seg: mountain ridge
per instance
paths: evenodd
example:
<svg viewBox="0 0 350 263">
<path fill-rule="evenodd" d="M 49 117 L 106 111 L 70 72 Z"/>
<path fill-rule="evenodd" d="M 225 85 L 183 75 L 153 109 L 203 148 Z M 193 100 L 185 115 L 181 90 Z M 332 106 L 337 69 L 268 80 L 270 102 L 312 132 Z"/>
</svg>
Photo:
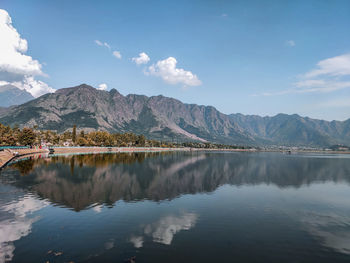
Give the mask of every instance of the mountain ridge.
<svg viewBox="0 0 350 263">
<path fill-rule="evenodd" d="M 272 116 L 244 115 L 239 113 L 233 114 L 223 114 L 214 107 L 194 104 L 183 103 L 177 99 L 166 97 L 161 95 L 148 97 L 144 95 L 130 94 L 124 96 L 115 89 L 108 91 L 102 91 L 85 84 L 74 87 L 60 89 L 53 93 L 47 94 L 18 106 L 13 106 L 5 110 L 0 110 L 0 122 L 7 125 L 32 126 L 36 125 L 41 129 L 49 129 L 61 132 L 71 128 L 75 123 L 79 129 L 95 130 L 102 129 L 111 132 L 132 132 L 141 134 L 154 139 L 183 141 L 187 140 L 206 141 L 229 144 L 260 145 L 287 145 L 320 146 L 324 147 L 334 144 L 350 144 L 350 119 L 343 121 L 327 121 L 314 119 L 297 115 L 279 114 Z"/>
<path fill-rule="evenodd" d="M 0 107 L 7 107 L 15 105 L 19 105 L 26 102 L 31 100 L 35 98 L 28 92 L 26 90 L 22 90 L 10 84 L 7 84 L 5 85 L 0 86 Z"/>
</svg>

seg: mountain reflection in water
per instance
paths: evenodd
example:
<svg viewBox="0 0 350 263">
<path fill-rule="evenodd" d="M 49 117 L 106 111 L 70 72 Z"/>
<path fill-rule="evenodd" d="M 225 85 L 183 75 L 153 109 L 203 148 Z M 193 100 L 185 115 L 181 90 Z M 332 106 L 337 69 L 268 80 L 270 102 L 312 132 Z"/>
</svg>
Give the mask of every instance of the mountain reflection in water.
<svg viewBox="0 0 350 263">
<path fill-rule="evenodd" d="M 15 185 L 22 188 L 27 189 L 52 202 L 79 211 L 95 204 L 113 205 L 117 200 L 134 201 L 146 199 L 157 201 L 175 198 L 183 194 L 193 194 L 203 192 L 211 192 L 223 184 L 239 185 L 246 185 L 273 184 L 281 188 L 290 187 L 296 188 L 316 182 L 339 181 L 350 182 L 350 158 L 303 158 L 278 154 L 270 154 L 268 159 L 264 153 L 258 154 L 210 153 L 196 152 L 198 153 L 151 153 L 87 155 L 60 156 L 42 159 L 29 159 L 13 164 L 10 168 L 21 172 L 13 175 Z"/>
<path fill-rule="evenodd" d="M 0 263 L 10 261 L 19 262 L 123 262 L 137 255 L 137 262 L 267 262 L 350 262 L 350 155 L 301 154 L 209 152 L 136 153 L 58 156 L 37 156 L 14 163 L 0 172 Z"/>
</svg>

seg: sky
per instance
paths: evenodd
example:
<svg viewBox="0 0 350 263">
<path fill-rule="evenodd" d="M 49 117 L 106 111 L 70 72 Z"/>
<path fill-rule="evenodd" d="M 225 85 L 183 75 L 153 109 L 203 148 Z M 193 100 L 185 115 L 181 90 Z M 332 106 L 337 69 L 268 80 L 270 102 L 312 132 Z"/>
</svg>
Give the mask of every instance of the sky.
<svg viewBox="0 0 350 263">
<path fill-rule="evenodd" d="M 211 105 L 226 114 L 236 113 L 274 116 L 279 113 L 295 114 L 329 120 L 344 120 L 350 118 L 350 1 L 344 0 L 272 1 L 225 1 L 221 0 L 201 1 L 182 0 L 172 1 L 78 1 L 0 0 L 0 84 L 10 83 L 28 91 L 36 97 L 48 92 L 85 83 L 102 90 L 116 89 L 123 94 L 162 95 L 175 98 L 187 103 Z"/>
</svg>

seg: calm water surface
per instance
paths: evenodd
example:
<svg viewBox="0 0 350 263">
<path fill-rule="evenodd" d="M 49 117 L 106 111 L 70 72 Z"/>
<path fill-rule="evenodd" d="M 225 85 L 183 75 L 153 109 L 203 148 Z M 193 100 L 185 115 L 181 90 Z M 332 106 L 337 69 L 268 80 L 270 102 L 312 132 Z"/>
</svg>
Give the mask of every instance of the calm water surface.
<svg viewBox="0 0 350 263">
<path fill-rule="evenodd" d="M 333 155 L 262 153 L 197 153 L 128 154 L 83 155 L 33 158 L 14 163 L 0 173 L 0 262 L 125 262 L 136 255 L 136 262 L 335 262 L 350 262 L 350 155 Z"/>
</svg>

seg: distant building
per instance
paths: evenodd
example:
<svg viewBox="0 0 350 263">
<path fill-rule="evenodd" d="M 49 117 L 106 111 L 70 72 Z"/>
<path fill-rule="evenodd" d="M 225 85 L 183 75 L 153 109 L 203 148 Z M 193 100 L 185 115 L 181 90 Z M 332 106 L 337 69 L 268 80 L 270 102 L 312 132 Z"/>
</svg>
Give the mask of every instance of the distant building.
<svg viewBox="0 0 350 263">
<path fill-rule="evenodd" d="M 64 142 L 63 145 L 63 146 L 68 147 L 68 146 L 72 146 L 73 144 L 71 140 L 68 140 Z"/>
</svg>

